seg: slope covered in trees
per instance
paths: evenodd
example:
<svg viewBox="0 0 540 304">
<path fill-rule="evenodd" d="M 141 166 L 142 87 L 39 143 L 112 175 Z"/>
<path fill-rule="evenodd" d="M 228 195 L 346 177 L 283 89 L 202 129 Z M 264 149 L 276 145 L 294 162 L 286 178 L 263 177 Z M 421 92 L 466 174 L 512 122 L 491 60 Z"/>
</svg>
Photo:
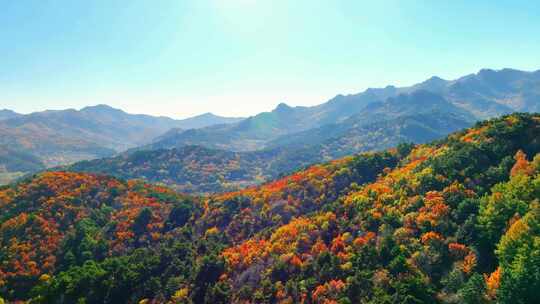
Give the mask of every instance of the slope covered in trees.
<svg viewBox="0 0 540 304">
<path fill-rule="evenodd" d="M 429 115 L 415 115 L 380 121 L 369 125 L 340 127 L 336 125 L 329 125 L 319 131 L 308 131 L 297 136 L 291 136 L 291 141 L 278 144 L 275 148 L 258 151 L 234 152 L 205 148 L 201 146 L 185 146 L 168 150 L 154 150 L 125 153 L 115 157 L 80 162 L 66 168 L 71 171 L 101 173 L 129 179 L 135 178 L 144 179 L 154 183 L 163 183 L 183 192 L 196 193 L 211 193 L 237 190 L 242 187 L 251 186 L 285 175 L 314 164 L 361 152 L 383 150 L 405 142 L 424 143 L 428 141 L 441 138 L 450 133 L 470 125 L 469 123 L 449 114 L 433 113 Z M 298 136 L 306 138 L 296 140 Z M 333 138 L 327 134 L 334 134 Z"/>
<path fill-rule="evenodd" d="M 0 190 L 2 214 L 0 218 L 0 295 L 8 300 L 31 299 L 36 303 L 341 303 L 532 303 L 538 300 L 540 248 L 540 115 L 515 114 L 477 124 L 472 128 L 427 145 L 403 145 L 385 152 L 357 155 L 318 165 L 263 185 L 229 193 L 198 198 L 183 197 L 165 188 L 85 174 L 52 172 Z"/>
<path fill-rule="evenodd" d="M 13 167 L 20 167 L 20 159 L 22 154 L 31 154 L 47 167 L 70 164 L 82 160 L 109 156 L 133 147 L 149 143 L 154 139 L 173 128 L 186 128 L 205 127 L 210 125 L 237 122 L 242 119 L 221 117 L 207 113 L 203 115 L 182 120 L 176 120 L 166 117 L 159 117 L 129 114 L 120 110 L 104 105 L 83 108 L 78 111 L 73 109 L 37 112 L 25 115 L 6 110 L 0 111 L 0 155 L 0 167 L 5 168 L 6 174 L 21 172 L 9 169 Z M 39 169 L 35 166 L 25 166 L 24 174 L 35 172 Z"/>
</svg>

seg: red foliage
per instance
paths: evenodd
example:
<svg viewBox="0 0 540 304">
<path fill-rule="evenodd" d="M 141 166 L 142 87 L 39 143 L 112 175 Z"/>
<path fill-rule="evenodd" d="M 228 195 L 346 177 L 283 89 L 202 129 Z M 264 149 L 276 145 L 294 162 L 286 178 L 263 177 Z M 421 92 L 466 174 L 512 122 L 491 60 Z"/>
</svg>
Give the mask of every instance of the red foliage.
<svg viewBox="0 0 540 304">
<path fill-rule="evenodd" d="M 514 158 L 516 162 L 511 170 L 511 176 L 515 176 L 516 175 L 521 174 L 529 176 L 533 175 L 535 171 L 535 167 L 527 160 L 527 155 L 521 150 L 520 150 L 515 154 Z"/>
<path fill-rule="evenodd" d="M 312 293 L 312 298 L 315 303 L 338 303 L 334 301 L 336 301 L 338 297 L 340 292 L 345 288 L 345 283 L 340 280 L 332 280 L 322 285 L 318 285 Z"/>
<path fill-rule="evenodd" d="M 29 277 L 36 278 L 41 274 L 54 272 L 59 248 L 66 236 L 72 234 L 76 223 L 82 219 L 89 217 L 95 210 L 99 210 L 107 202 L 113 202 L 114 207 L 109 219 L 116 221 L 117 225 L 111 235 L 104 235 L 115 252 L 127 251 L 133 241 L 132 223 L 142 208 L 151 208 L 153 216 L 141 241 L 153 242 L 159 240 L 163 225 L 172 205 L 149 196 L 150 193 L 168 193 L 178 195 L 165 188 L 146 185 L 133 181 L 123 183 L 113 178 L 89 174 L 58 172 L 45 172 L 27 183 L 21 183 L 16 186 L 0 191 L 0 198 L 9 198 L 2 202 L 5 214 L 13 214 L 0 227 L 0 245 L 6 246 L 9 257 L 0 266 L 0 281 L 4 281 L 17 277 Z M 9 202 L 14 198 L 31 203 L 23 212 L 13 209 Z M 8 239 L 4 237 L 12 235 Z"/>
<path fill-rule="evenodd" d="M 449 251 L 452 256 L 456 258 L 464 258 L 469 252 L 470 251 L 465 245 L 457 243 L 450 243 L 448 246 Z"/>
<path fill-rule="evenodd" d="M 444 239 L 440 234 L 436 232 L 431 231 L 422 235 L 421 239 L 422 243 L 427 244 L 434 242 L 438 242 L 444 240 Z"/>
</svg>

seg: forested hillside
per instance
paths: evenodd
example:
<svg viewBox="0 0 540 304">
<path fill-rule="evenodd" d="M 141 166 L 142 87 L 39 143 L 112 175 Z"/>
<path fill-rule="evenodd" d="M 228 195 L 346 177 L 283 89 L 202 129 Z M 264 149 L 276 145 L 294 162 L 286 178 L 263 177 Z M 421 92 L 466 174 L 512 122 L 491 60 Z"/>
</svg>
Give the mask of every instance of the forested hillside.
<svg viewBox="0 0 540 304">
<path fill-rule="evenodd" d="M 15 178 L 23 176 L 27 172 L 36 172 L 45 169 L 45 166 L 39 158 L 27 152 L 15 150 L 8 146 L 0 144 L 0 185 L 8 183 Z"/>
<path fill-rule="evenodd" d="M 149 143 L 157 137 L 174 128 L 195 128 L 241 121 L 241 118 L 229 118 L 217 116 L 209 113 L 182 120 L 176 120 L 166 117 L 157 117 L 146 115 L 135 115 L 104 105 L 98 105 L 84 108 L 78 111 L 73 109 L 39 112 L 23 115 L 7 110 L 0 110 L 0 184 L 4 184 L 4 180 L 9 181 L 12 176 L 19 176 L 26 173 L 33 173 L 48 167 L 70 164 L 78 161 L 109 156 L 133 147 Z M 37 161 L 28 162 L 29 157 Z M 25 165 L 21 167 L 22 161 L 26 161 Z M 23 160 L 20 155 L 26 155 Z"/>
<path fill-rule="evenodd" d="M 536 303 L 540 283 L 540 114 L 514 114 L 476 124 L 474 128 L 452 134 L 445 139 L 424 145 L 402 145 L 384 152 L 361 154 L 314 166 L 266 184 L 229 193 L 197 198 L 182 196 L 166 188 L 89 174 L 54 172 L 44 173 L 15 185 L 0 189 L 0 295 L 7 300 L 32 299 L 32 303 Z"/>
<path fill-rule="evenodd" d="M 335 159 L 360 152 L 383 150 L 405 142 L 423 143 L 439 138 L 470 125 L 468 122 L 448 114 L 432 113 L 430 114 L 406 116 L 395 119 L 379 121 L 369 125 L 352 126 L 328 125 L 318 130 L 310 130 L 295 136 L 290 136 L 288 142 L 277 143 L 275 148 L 257 151 L 235 152 L 205 148 L 201 146 L 183 146 L 173 149 L 147 150 L 125 153 L 115 157 L 80 162 L 68 167 L 69 171 L 100 173 L 131 179 L 135 178 L 142 179 L 155 183 L 163 183 L 183 192 L 194 193 L 212 193 L 237 190 L 243 187 L 256 185 L 293 172 L 313 164 Z"/>
</svg>

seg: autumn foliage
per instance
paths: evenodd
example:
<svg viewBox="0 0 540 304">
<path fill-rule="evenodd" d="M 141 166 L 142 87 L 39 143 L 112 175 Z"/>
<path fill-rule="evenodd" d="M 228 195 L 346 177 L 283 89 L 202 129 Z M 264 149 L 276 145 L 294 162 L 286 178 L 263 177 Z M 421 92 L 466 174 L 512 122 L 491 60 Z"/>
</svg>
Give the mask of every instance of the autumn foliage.
<svg viewBox="0 0 540 304">
<path fill-rule="evenodd" d="M 481 303 L 534 303 L 540 289 L 540 206 L 540 156 L 540 120 L 537 115 L 516 114 L 485 122 L 432 144 L 401 146 L 390 151 L 362 154 L 311 167 L 262 185 L 228 193 L 189 199 L 169 189 L 133 181 L 127 182 L 104 176 L 61 172 L 45 173 L 0 190 L 0 282 L 2 295 L 14 300 L 29 300 L 44 303 L 64 299 L 92 303 Z"/>
</svg>

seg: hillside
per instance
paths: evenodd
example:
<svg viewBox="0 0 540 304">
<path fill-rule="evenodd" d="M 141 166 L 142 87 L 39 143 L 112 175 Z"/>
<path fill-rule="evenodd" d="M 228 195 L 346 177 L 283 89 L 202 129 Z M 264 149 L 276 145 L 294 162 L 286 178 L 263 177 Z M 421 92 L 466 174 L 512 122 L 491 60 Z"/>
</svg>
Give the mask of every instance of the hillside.
<svg viewBox="0 0 540 304">
<path fill-rule="evenodd" d="M 41 174 L 23 182 L 0 190 L 2 214 L 0 218 L 0 294 L 9 300 L 32 298 L 34 303 L 343 303 L 535 303 L 539 284 L 540 261 L 538 257 L 540 232 L 540 114 L 514 114 L 476 124 L 474 128 L 451 134 L 445 139 L 423 145 L 403 145 L 385 152 L 356 155 L 312 167 L 263 185 L 229 193 L 195 199 L 180 196 L 164 188 L 87 174 L 53 172 Z"/>
<path fill-rule="evenodd" d="M 469 123 L 451 115 L 438 113 L 432 113 L 424 115 L 403 116 L 396 119 L 379 121 L 369 125 L 356 126 L 347 124 L 342 128 L 338 125 L 329 125 L 323 128 L 320 136 L 311 130 L 298 135 L 314 140 L 312 142 L 297 140 L 296 136 L 290 136 L 291 142 L 283 143 L 272 149 L 244 152 L 232 152 L 207 148 L 200 146 L 185 146 L 173 149 L 149 150 L 123 154 L 114 157 L 80 162 L 68 167 L 69 171 L 101 173 L 129 179 L 136 178 L 143 179 L 155 183 L 163 183 L 183 192 L 192 193 L 224 192 L 258 184 L 298 170 L 312 164 L 330 160 L 360 152 L 383 150 L 405 142 L 423 143 L 439 138 L 470 125 Z M 336 136 L 327 138 L 330 133 Z"/>
<path fill-rule="evenodd" d="M 26 154 L 30 153 L 47 167 L 69 164 L 82 160 L 106 157 L 133 147 L 149 143 L 157 137 L 174 128 L 180 127 L 193 128 L 238 121 L 238 119 L 221 117 L 208 114 L 183 120 L 175 120 L 171 118 L 129 114 L 120 110 L 104 105 L 99 105 L 76 110 L 47 111 L 21 115 L 8 110 L 0 112 L 0 146 L 9 146 L 9 150 L 3 150 L 11 153 L 0 160 L 0 165 L 9 168 L 16 165 L 11 163 L 9 159 L 16 159 L 18 154 L 22 153 Z M 29 170 L 24 172 L 35 172 L 35 170 Z"/>
<path fill-rule="evenodd" d="M 411 142 L 421 143 L 438 138 L 471 125 L 476 120 L 469 113 L 455 106 L 451 103 L 438 95 L 425 90 L 419 90 L 409 94 L 402 94 L 396 97 L 391 97 L 383 102 L 373 102 L 357 113 L 340 122 L 326 125 L 308 130 L 279 137 L 267 143 L 267 148 L 282 147 L 293 147 L 304 146 L 308 144 L 321 144 L 328 140 L 341 142 L 340 149 L 345 149 L 348 153 L 339 156 L 365 151 L 367 150 L 356 150 L 358 145 L 372 146 L 380 145 L 374 149 L 387 148 L 391 146 L 381 146 L 381 142 L 372 138 L 379 132 L 384 132 L 389 138 L 401 136 L 400 132 L 406 135 Z M 408 128 L 404 125 L 407 119 L 417 121 L 417 128 Z M 384 129 L 380 124 L 385 124 Z"/>
<path fill-rule="evenodd" d="M 4 145 L 0 145 L 0 185 L 6 184 L 15 179 L 22 176 L 27 172 L 36 172 L 45 169 L 44 165 L 40 159 L 33 155 L 22 151 L 17 151 L 12 149 L 8 146 Z"/>
<path fill-rule="evenodd" d="M 358 94 L 346 95 L 339 95 L 323 104 L 311 107 L 291 107 L 283 103 L 270 112 L 261 113 L 234 124 L 184 131 L 178 130 L 168 133 L 143 149 L 166 149 L 188 145 L 201 145 L 210 148 L 237 151 L 249 151 L 269 148 L 272 142 L 299 132 L 320 128 L 330 124 L 340 124 L 351 118 L 356 116 L 356 123 L 368 124 L 375 119 L 379 119 L 400 116 L 426 113 L 437 108 L 442 112 L 449 111 L 474 121 L 498 116 L 518 111 L 525 112 L 540 111 L 540 71 L 528 72 L 509 69 L 495 70 L 484 69 L 475 74 L 468 75 L 454 80 L 444 80 L 436 76 L 409 87 L 400 87 L 388 86 L 382 89 L 372 88 Z M 415 107 L 406 107 L 406 103 L 411 103 L 419 105 Z M 419 98 L 417 100 L 405 100 L 409 97 Z M 402 108 L 401 100 L 407 101 Z"/>
<path fill-rule="evenodd" d="M 83 108 L 79 111 L 71 109 L 66 110 L 38 112 L 1 121 L 0 125 L 5 136 L 13 136 L 15 141 L 28 141 L 38 147 L 34 150 L 39 151 L 40 140 L 44 140 L 48 137 L 55 137 L 73 141 L 86 142 L 105 148 L 121 151 L 134 146 L 147 143 L 156 137 L 177 126 L 176 120 L 163 117 L 155 117 L 144 115 L 134 115 L 103 105 Z M 31 136 L 38 131 L 42 133 L 37 136 Z"/>
</svg>

